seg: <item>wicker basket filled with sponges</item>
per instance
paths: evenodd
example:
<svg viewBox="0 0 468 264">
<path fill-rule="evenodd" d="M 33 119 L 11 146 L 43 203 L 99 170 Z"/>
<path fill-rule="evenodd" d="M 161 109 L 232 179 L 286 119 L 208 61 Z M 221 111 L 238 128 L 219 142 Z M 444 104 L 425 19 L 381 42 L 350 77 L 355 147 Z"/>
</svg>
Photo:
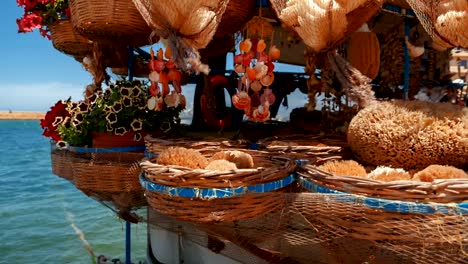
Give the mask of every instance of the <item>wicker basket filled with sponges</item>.
<svg viewBox="0 0 468 264">
<path fill-rule="evenodd" d="M 176 137 L 153 137 L 149 135 L 145 137 L 146 152 L 151 155 L 156 155 L 162 152 L 171 147 L 183 147 L 191 149 L 204 149 L 204 151 L 211 149 L 217 150 L 218 149 L 245 149 L 249 148 L 249 142 L 242 140 L 233 140 L 225 138 L 213 137 L 182 136 Z"/>
<path fill-rule="evenodd" d="M 421 170 L 411 171 L 383 166 L 365 167 L 353 160 L 333 160 L 320 165 L 308 164 L 298 169 L 298 179 L 302 187 L 311 192 L 308 203 L 309 209 L 314 214 L 303 213 L 304 217 L 314 224 L 314 228 L 340 234 L 345 237 L 355 239 L 357 244 L 362 240 L 370 241 L 378 247 L 398 253 L 409 259 L 407 263 L 426 263 L 435 256 L 449 252 L 451 263 L 457 263 L 466 257 L 468 233 L 466 232 L 468 211 L 468 173 L 455 167 L 444 165 L 431 165 Z"/>
<path fill-rule="evenodd" d="M 407 171 L 401 168 L 395 168 L 384 166 L 370 167 L 366 167 L 353 160 L 331 160 L 319 166 L 309 164 L 302 167 L 298 173 L 302 178 L 315 184 L 339 191 L 349 193 L 402 201 L 423 202 L 438 202 L 442 203 L 461 202 L 468 200 L 468 174 L 464 171 L 456 167 L 444 165 L 431 165 L 421 170 L 411 171 Z"/>
<path fill-rule="evenodd" d="M 295 162 L 287 157 L 273 155 L 263 152 L 248 150 L 222 150 L 210 148 L 197 150 L 180 147 L 169 147 L 157 156 L 146 160 L 140 164 L 144 172 L 140 178 L 149 205 L 161 213 L 183 220 L 202 223 L 219 222 L 229 222 L 247 218 L 254 218 L 281 209 L 286 203 L 285 199 L 274 193 L 286 191 L 294 181 L 292 173 L 295 169 Z"/>
<path fill-rule="evenodd" d="M 265 151 L 273 153 L 283 153 L 297 159 L 304 159 L 316 163 L 322 163 L 332 159 L 340 159 L 348 157 L 352 154 L 346 144 L 346 137 L 339 135 L 322 135 L 318 134 L 314 135 L 307 135 L 295 134 L 297 135 L 281 136 L 276 136 L 263 139 L 257 142 L 259 149 Z"/>
</svg>

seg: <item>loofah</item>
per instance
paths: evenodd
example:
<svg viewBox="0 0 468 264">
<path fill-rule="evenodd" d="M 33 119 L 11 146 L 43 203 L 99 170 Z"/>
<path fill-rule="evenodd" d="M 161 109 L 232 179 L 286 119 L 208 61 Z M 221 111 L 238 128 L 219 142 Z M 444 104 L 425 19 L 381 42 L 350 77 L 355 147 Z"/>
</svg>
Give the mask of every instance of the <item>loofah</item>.
<svg viewBox="0 0 468 264">
<path fill-rule="evenodd" d="M 349 176 L 362 177 L 366 178 L 367 177 L 367 173 L 364 167 L 355 161 L 351 160 L 343 160 L 339 161 L 329 161 L 318 167 L 318 169 L 331 173 L 337 176 Z"/>
<path fill-rule="evenodd" d="M 435 180 L 436 179 L 451 179 L 464 178 L 468 178 L 468 174 L 462 170 L 451 166 L 435 165 L 431 165 L 426 168 L 425 169 L 418 172 L 414 175 L 413 180 L 427 182 L 431 182 Z"/>
<path fill-rule="evenodd" d="M 402 180 L 411 180 L 411 174 L 404 170 L 399 168 L 397 169 L 389 167 L 381 166 L 379 166 L 368 174 L 368 177 L 371 179 L 387 182 Z"/>
<path fill-rule="evenodd" d="M 190 168 L 199 169 L 205 168 L 208 164 L 208 160 L 200 153 L 194 150 L 181 147 L 170 147 L 159 154 L 157 161 L 158 164 L 167 165 L 174 165 L 186 167 Z"/>
<path fill-rule="evenodd" d="M 359 112 L 350 122 L 347 133 L 348 143 L 354 153 L 363 163 L 403 168 L 407 170 L 424 168 L 432 164 L 444 164 L 462 168 L 468 166 L 468 108 L 445 103 L 433 103 L 417 101 L 395 101 L 377 103 L 373 104 Z"/>
<path fill-rule="evenodd" d="M 235 163 L 235 164 L 239 169 L 252 168 L 254 167 L 254 162 L 252 157 L 250 154 L 240 151 L 222 151 L 217 153 L 212 156 L 211 161 L 216 160 L 222 159 Z"/>
<path fill-rule="evenodd" d="M 219 159 L 217 160 L 213 160 L 204 168 L 207 170 L 228 171 L 231 170 L 236 170 L 237 168 L 236 164 L 235 164 L 232 162 L 223 159 Z"/>
</svg>

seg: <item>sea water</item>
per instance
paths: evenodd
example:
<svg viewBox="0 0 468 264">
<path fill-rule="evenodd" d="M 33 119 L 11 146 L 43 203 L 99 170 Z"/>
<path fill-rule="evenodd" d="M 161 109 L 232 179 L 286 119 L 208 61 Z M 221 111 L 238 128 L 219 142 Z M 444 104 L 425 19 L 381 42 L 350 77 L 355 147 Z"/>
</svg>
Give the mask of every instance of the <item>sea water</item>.
<svg viewBox="0 0 468 264">
<path fill-rule="evenodd" d="M 41 135 L 42 131 L 39 125 L 39 121 L 6 121 L 0 121 L 0 264 L 51 263 L 55 264 L 68 263 L 91 263 L 90 254 L 76 232 L 82 232 L 96 255 L 105 255 L 111 258 L 125 259 L 125 223 L 116 216 L 111 210 L 85 195 L 71 183 L 51 173 L 50 148 L 49 140 Z M 147 225 L 142 223 L 132 226 L 132 260 L 135 264 L 144 259 L 146 253 Z"/>
</svg>

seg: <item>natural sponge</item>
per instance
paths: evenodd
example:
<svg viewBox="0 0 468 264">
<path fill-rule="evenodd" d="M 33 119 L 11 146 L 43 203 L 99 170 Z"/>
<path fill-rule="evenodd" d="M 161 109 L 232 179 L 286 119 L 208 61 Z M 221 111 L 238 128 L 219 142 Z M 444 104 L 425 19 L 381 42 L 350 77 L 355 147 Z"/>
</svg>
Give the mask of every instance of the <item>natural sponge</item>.
<svg viewBox="0 0 468 264">
<path fill-rule="evenodd" d="M 414 175 L 413 180 L 421 181 L 426 182 L 431 182 L 435 180 L 436 179 L 443 179 L 464 178 L 468 178 L 468 174 L 466 173 L 462 170 L 451 166 L 435 165 L 431 165 L 426 168 L 425 169 L 420 171 Z"/>
<path fill-rule="evenodd" d="M 351 160 L 343 160 L 341 161 L 329 161 L 318 167 L 318 169 L 331 173 L 337 176 L 350 176 L 363 177 L 367 177 L 367 173 L 364 167 L 355 161 Z"/>
<path fill-rule="evenodd" d="M 392 168 L 383 166 L 379 166 L 368 174 L 368 177 L 375 180 L 387 182 L 402 180 L 411 180 L 411 174 L 404 170 L 399 168 Z"/>
<path fill-rule="evenodd" d="M 237 168 L 236 164 L 232 163 L 232 162 L 222 159 L 218 160 L 214 160 L 209 163 L 206 167 L 205 169 L 209 170 L 226 171 L 232 170 L 236 170 Z"/>
<path fill-rule="evenodd" d="M 250 154 L 240 151 L 235 150 L 233 151 L 222 151 L 217 153 L 212 156 L 211 160 L 214 160 L 223 159 L 234 163 L 239 169 L 252 168 L 254 167 L 254 162 L 252 157 Z"/>
<path fill-rule="evenodd" d="M 170 147 L 159 154 L 157 161 L 158 164 L 167 165 L 175 165 L 180 166 L 197 169 L 198 168 L 205 168 L 208 164 L 208 160 L 199 152 L 194 150 L 181 147 Z"/>
<path fill-rule="evenodd" d="M 383 165 L 407 169 L 421 169 L 433 164 L 446 164 L 461 168 L 468 166 L 468 108 L 445 103 L 433 103 L 417 101 L 395 101 L 393 102 L 381 102 L 373 104 L 360 111 L 351 121 L 347 133 L 348 143 L 354 153 L 361 162 L 374 165 Z"/>
</svg>

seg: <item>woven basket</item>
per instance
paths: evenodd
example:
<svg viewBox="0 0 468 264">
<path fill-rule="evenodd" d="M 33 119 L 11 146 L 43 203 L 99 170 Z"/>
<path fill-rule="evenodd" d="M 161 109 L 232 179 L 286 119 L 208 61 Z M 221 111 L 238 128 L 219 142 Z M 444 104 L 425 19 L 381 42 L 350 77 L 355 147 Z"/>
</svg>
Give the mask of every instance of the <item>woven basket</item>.
<svg viewBox="0 0 468 264">
<path fill-rule="evenodd" d="M 115 153 L 90 153 L 86 158 L 82 158 L 71 164 L 75 174 L 74 178 L 76 187 L 81 190 L 110 192 L 127 192 L 142 191 L 141 187 L 138 181 L 138 177 L 140 170 L 137 163 L 144 157 L 144 153 L 120 152 Z"/>
<path fill-rule="evenodd" d="M 460 202 L 468 200 L 468 179 L 457 179 L 435 180 L 434 182 L 402 181 L 384 182 L 365 178 L 346 176 L 336 176 L 330 173 L 318 169 L 312 165 L 306 165 L 299 169 L 298 174 L 305 179 L 318 185 L 326 187 L 335 190 L 353 194 L 358 194 L 402 201 L 430 202 L 445 203 Z"/>
<path fill-rule="evenodd" d="M 174 217 L 181 220 L 200 223 L 231 222 L 248 218 L 255 218 L 279 210 L 284 207 L 286 200 L 272 192 L 268 193 L 262 193 L 248 194 L 230 198 L 208 199 L 175 197 L 146 190 L 145 195 L 149 205 L 154 209 L 163 214 Z"/>
<path fill-rule="evenodd" d="M 256 11 L 256 1 L 234 0 L 230 0 L 222 17 L 220 23 L 214 37 L 222 37 L 226 36 L 231 35 L 236 32 L 241 30 L 246 23 L 255 15 Z"/>
<path fill-rule="evenodd" d="M 112 151 L 112 149 L 97 149 L 71 148 L 71 151 L 67 151 L 73 158 L 68 165 L 73 172 L 74 185 L 85 194 L 103 203 L 108 204 L 119 213 L 128 212 L 132 210 L 146 205 L 143 190 L 139 183 L 138 178 L 140 171 L 138 163 L 145 155 L 141 152 L 103 152 L 106 151 Z M 100 151 L 98 152 L 90 152 L 92 151 Z"/>
<path fill-rule="evenodd" d="M 92 49 L 92 44 L 84 37 L 74 31 L 71 21 L 67 19 L 63 19 L 57 21 L 49 26 L 52 44 L 53 44 L 54 48 L 66 54 L 74 57 L 79 60 L 85 57 Z"/>
<path fill-rule="evenodd" d="M 265 151 L 273 153 L 283 153 L 291 156 L 296 159 L 308 159 L 316 164 L 324 162 L 331 159 L 341 159 L 351 154 L 347 146 L 345 138 L 337 135 L 336 136 L 324 135 L 292 135 L 288 136 L 277 136 L 264 139 L 257 142 L 259 149 Z"/>
<path fill-rule="evenodd" d="M 163 137 L 157 138 L 149 136 L 146 136 L 145 139 L 146 150 L 148 153 L 157 154 L 165 150 L 170 147 L 182 147 L 194 149 L 212 150 L 229 149 L 245 149 L 249 148 L 249 144 L 247 142 L 240 140 L 231 140 L 219 138 L 199 137 L 179 137 L 175 138 L 167 137 Z"/>
<path fill-rule="evenodd" d="M 145 160 L 140 164 L 145 173 L 141 181 L 146 190 L 145 192 L 149 206 L 160 212 L 174 217 L 188 221 L 209 223 L 210 222 L 226 222 L 249 218 L 254 218 L 278 210 L 283 207 L 285 200 L 274 194 L 274 192 L 284 192 L 294 181 L 294 176 L 290 174 L 295 170 L 295 163 L 288 157 L 273 157 L 266 153 L 242 150 L 254 157 L 254 164 L 261 167 L 254 169 L 240 169 L 228 171 L 215 171 L 200 169 L 193 169 L 177 166 L 165 166 L 154 163 L 149 160 Z M 217 150 L 206 150 L 201 152 L 208 157 L 217 152 Z"/>
<path fill-rule="evenodd" d="M 379 250 L 390 250 L 399 261 L 383 258 L 387 261 L 378 261 L 374 263 L 429 263 L 438 255 L 449 263 L 466 263 L 466 255 L 468 234 L 465 230 L 468 226 L 467 217 L 468 209 L 454 206 L 445 206 L 447 210 L 440 211 L 437 204 L 426 206 L 433 209 L 425 211 L 419 211 L 417 203 L 411 203 L 372 198 L 356 195 L 333 193 L 303 193 L 293 201 L 302 211 L 302 215 L 310 226 L 317 230 L 317 237 L 323 236 L 333 239 L 345 239 L 349 244 L 349 248 L 353 248 L 354 244 L 361 245 L 367 242 L 372 243 L 373 247 Z M 369 247 L 363 254 L 369 254 Z M 438 260 L 433 263 L 440 263 Z"/>
<path fill-rule="evenodd" d="M 58 150 L 52 147 L 51 152 L 51 162 L 52 172 L 56 175 L 60 177 L 70 181 L 73 182 L 74 178 L 73 168 L 69 165 L 72 163 L 73 157 L 68 151 L 64 150 Z"/>
<path fill-rule="evenodd" d="M 70 0 L 70 7 L 72 15 L 72 20 L 74 28 L 84 36 L 86 36 L 90 39 L 105 43 L 117 41 L 122 44 L 124 43 L 135 46 L 141 46 L 150 44 L 149 38 L 151 31 L 148 26 L 139 13 L 132 1 L 128 0 L 102 0 L 98 1 L 92 0 Z"/>
</svg>

